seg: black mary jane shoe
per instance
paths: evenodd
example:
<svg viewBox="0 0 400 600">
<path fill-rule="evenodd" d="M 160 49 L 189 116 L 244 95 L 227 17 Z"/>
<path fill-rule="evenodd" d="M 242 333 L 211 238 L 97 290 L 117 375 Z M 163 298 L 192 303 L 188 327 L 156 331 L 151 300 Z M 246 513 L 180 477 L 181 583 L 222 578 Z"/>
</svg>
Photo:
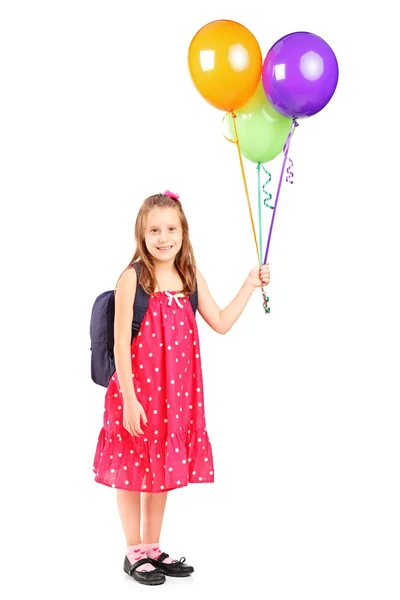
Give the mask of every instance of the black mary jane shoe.
<svg viewBox="0 0 400 600">
<path fill-rule="evenodd" d="M 124 566 L 124 571 L 133 578 L 137 581 L 142 584 L 149 585 L 159 585 L 165 583 L 166 579 L 164 574 L 160 569 L 156 568 L 150 571 L 137 571 L 137 568 L 143 564 L 147 563 L 151 563 L 151 560 L 147 558 L 140 559 L 133 564 L 131 564 L 129 560 L 125 555 Z"/>
<path fill-rule="evenodd" d="M 170 555 L 164 552 L 156 559 L 148 559 L 154 567 L 159 568 L 164 575 L 175 577 L 185 577 L 190 575 L 194 572 L 194 568 L 190 565 L 184 564 L 186 560 L 183 556 L 179 561 L 175 560 L 171 563 L 167 563 L 161 562 Z"/>
</svg>

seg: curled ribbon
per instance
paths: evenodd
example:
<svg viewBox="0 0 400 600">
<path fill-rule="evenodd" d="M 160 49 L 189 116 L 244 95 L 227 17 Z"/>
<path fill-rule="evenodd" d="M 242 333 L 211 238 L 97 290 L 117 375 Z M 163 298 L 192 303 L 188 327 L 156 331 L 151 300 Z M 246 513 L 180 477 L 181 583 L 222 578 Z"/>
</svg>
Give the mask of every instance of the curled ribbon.
<svg viewBox="0 0 400 600">
<path fill-rule="evenodd" d="M 293 167 L 293 160 L 290 158 L 288 158 L 288 160 L 290 164 L 287 168 L 286 170 L 288 174 L 286 177 L 286 181 L 291 184 L 293 184 L 293 178 L 294 174 L 292 170 L 291 170 Z"/>
<path fill-rule="evenodd" d="M 270 208 L 273 209 L 274 207 L 268 203 L 272 198 L 272 194 L 266 189 L 267 185 L 270 183 L 272 177 L 270 172 L 263 166 L 265 165 L 261 165 L 262 168 L 264 172 L 267 177 L 267 179 L 263 185 L 262 190 L 263 188 L 263 193 L 265 194 L 264 203 L 265 206 Z"/>
</svg>

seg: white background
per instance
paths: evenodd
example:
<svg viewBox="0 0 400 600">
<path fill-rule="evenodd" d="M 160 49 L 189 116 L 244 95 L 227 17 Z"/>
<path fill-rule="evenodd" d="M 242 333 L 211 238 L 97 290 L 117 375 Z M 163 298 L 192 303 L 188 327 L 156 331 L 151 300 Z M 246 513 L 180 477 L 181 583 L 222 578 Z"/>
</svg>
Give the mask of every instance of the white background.
<svg viewBox="0 0 400 600">
<path fill-rule="evenodd" d="M 329 4 L 316 0 L 276 2 L 90 1 L 4 1 L 0 13 L 2 300 L 2 395 L 1 482 L 3 559 L 1 585 L 8 586 L 6 598 L 127 598 L 157 594 L 175 598 L 249 594 L 273 600 L 399 599 L 400 595 L 399 385 L 399 314 L 397 288 L 399 254 L 397 112 L 394 25 L 388 2 Z M 89 319 L 94 300 L 101 292 L 112 288 L 134 251 L 133 226 L 142 199 L 166 188 L 179 192 L 188 220 L 197 263 L 221 309 L 233 299 L 257 258 L 236 149 L 221 136 L 222 113 L 207 103 L 195 90 L 187 68 L 187 52 L 192 37 L 205 23 L 222 18 L 236 20 L 252 30 L 264 55 L 277 39 L 294 31 L 311 31 L 329 42 L 339 61 L 339 83 L 333 99 L 319 114 L 301 122 L 291 146 L 295 183 L 282 188 L 270 248 L 270 315 L 263 314 L 260 290 L 255 292 L 240 319 L 226 336 L 218 336 L 198 315 L 208 428 L 215 459 L 215 484 L 193 486 L 169 494 L 161 544 L 176 559 L 184 555 L 197 571 L 188 580 L 170 580 L 154 592 L 122 573 L 125 544 L 115 502 L 115 491 L 93 482 L 92 463 L 103 414 L 104 390 L 90 380 Z M 256 219 L 256 165 L 245 162 Z M 275 192 L 282 157 L 270 164 Z M 264 209 L 265 240 L 271 211 Z"/>
</svg>

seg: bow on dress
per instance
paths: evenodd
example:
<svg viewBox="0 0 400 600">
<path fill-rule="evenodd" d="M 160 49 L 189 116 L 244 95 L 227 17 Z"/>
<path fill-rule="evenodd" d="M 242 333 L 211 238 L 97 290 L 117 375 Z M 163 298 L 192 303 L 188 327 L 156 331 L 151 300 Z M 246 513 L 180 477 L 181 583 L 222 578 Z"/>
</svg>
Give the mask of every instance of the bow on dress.
<svg viewBox="0 0 400 600">
<path fill-rule="evenodd" d="M 184 294 L 183 293 L 175 294 L 171 294 L 171 293 L 167 291 L 165 292 L 168 297 L 168 305 L 171 306 L 174 298 L 177 304 L 180 308 L 183 308 L 183 305 L 179 302 L 178 298 L 183 297 L 184 297 Z"/>
</svg>

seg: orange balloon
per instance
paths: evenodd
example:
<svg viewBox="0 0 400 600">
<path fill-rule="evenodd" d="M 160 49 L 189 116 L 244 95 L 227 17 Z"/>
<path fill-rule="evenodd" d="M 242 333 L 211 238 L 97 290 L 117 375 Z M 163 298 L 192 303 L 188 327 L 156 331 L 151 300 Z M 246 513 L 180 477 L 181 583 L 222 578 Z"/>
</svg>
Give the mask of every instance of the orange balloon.
<svg viewBox="0 0 400 600">
<path fill-rule="evenodd" d="M 260 80 L 262 68 L 262 54 L 257 40 L 249 30 L 239 23 L 228 20 L 218 20 L 207 24 L 198 31 L 191 41 L 188 54 L 188 64 L 190 73 L 195 86 L 204 99 L 216 108 L 227 111 L 231 111 L 242 107 L 253 95 Z"/>
</svg>

